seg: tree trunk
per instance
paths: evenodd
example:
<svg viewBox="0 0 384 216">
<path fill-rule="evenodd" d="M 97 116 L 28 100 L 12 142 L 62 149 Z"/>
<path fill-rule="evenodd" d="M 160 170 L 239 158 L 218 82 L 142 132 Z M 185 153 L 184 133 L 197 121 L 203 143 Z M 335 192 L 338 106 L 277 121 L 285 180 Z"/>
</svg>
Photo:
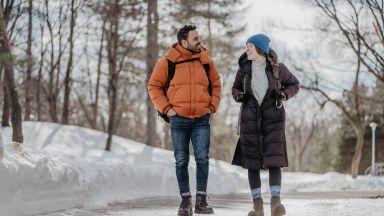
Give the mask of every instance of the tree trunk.
<svg viewBox="0 0 384 216">
<path fill-rule="evenodd" d="M 359 167 L 361 159 L 364 142 L 365 129 L 363 125 L 361 123 L 357 125 L 353 125 L 354 131 L 355 129 L 356 138 L 357 138 L 355 146 L 355 151 L 352 159 L 351 168 L 351 173 L 354 179 L 355 178 L 358 176 L 359 172 Z"/>
<path fill-rule="evenodd" d="M 119 0 L 115 0 L 113 5 L 109 6 L 111 7 L 110 13 L 114 13 L 111 15 L 110 26 L 108 34 L 107 43 L 108 56 L 109 70 L 109 86 L 108 90 L 109 102 L 109 112 L 108 133 L 108 137 L 106 145 L 106 151 L 110 151 L 112 143 L 112 137 L 115 132 L 115 117 L 117 102 L 117 84 L 118 80 L 117 63 L 117 50 L 118 46 L 117 45 L 119 40 L 118 36 L 119 12 L 118 14 L 119 8 Z"/>
<path fill-rule="evenodd" d="M 99 50 L 98 55 L 97 77 L 96 85 L 95 89 L 96 88 L 95 100 L 93 108 L 93 123 L 95 126 L 95 128 L 96 130 L 98 119 L 97 120 L 98 115 L 98 111 L 99 95 L 100 87 L 101 69 L 102 59 L 103 45 L 105 33 L 105 20 L 103 23 Z"/>
<path fill-rule="evenodd" d="M 65 44 L 63 49 L 63 35 L 65 34 L 62 34 L 64 24 L 66 20 L 66 15 L 64 9 L 65 6 L 61 4 L 63 2 L 59 0 L 60 6 L 58 20 L 59 20 L 58 33 L 57 31 L 58 38 L 58 42 L 56 42 L 58 45 L 58 51 L 57 60 L 55 61 L 54 68 L 56 71 L 55 77 L 55 81 L 53 97 L 53 103 L 55 112 L 56 122 L 59 122 L 59 115 L 60 115 L 58 110 L 59 102 L 59 97 L 61 86 L 61 78 L 62 72 L 61 74 L 62 55 L 64 52 L 65 46 Z"/>
<path fill-rule="evenodd" d="M 10 99 L 7 89 L 6 75 L 4 72 L 4 80 L 3 84 L 4 92 L 4 100 L 3 105 L 2 120 L 1 125 L 4 127 L 8 127 L 10 126 L 9 122 L 10 116 Z M 3 68 L 2 70 L 4 70 Z"/>
<path fill-rule="evenodd" d="M 23 143 L 22 128 L 21 107 L 18 100 L 18 94 L 15 87 L 14 76 L 12 61 L 11 48 L 9 42 L 5 23 L 4 18 L 2 5 L 0 3 L 0 38 L 1 48 L 2 53 L 5 53 L 7 57 L 3 63 L 5 67 L 5 78 L 4 80 L 7 84 L 6 92 L 10 97 L 11 106 L 12 110 L 11 118 L 13 130 L 13 134 L 12 139 L 14 142 Z"/>
<path fill-rule="evenodd" d="M 68 124 L 69 122 L 69 110 L 70 96 L 72 80 L 71 76 L 72 72 L 73 62 L 73 48 L 74 46 L 73 35 L 75 24 L 76 15 L 75 14 L 76 12 L 74 6 L 75 0 L 71 0 L 71 16 L 70 27 L 69 46 L 70 44 L 69 56 L 66 74 L 64 82 L 64 89 L 65 87 L 64 98 L 63 108 L 62 119 L 62 124 Z"/>
<path fill-rule="evenodd" d="M 158 24 L 159 18 L 157 10 L 157 0 L 148 0 L 147 27 L 147 52 L 146 57 L 147 75 L 146 84 L 149 80 L 158 58 L 159 47 L 158 42 Z M 147 137 L 146 144 L 153 146 L 159 146 L 160 143 L 157 135 L 156 128 L 156 111 L 154 107 L 148 94 L 147 95 Z"/>
<path fill-rule="evenodd" d="M 47 0 L 45 1 L 46 11 L 46 21 L 50 36 L 50 63 L 49 74 L 48 89 L 46 92 L 49 107 L 48 108 L 50 117 L 53 122 L 58 122 L 56 96 L 55 97 L 56 92 L 55 85 L 54 86 L 55 80 L 55 72 L 56 68 L 55 63 L 55 51 L 54 40 L 55 36 L 53 32 L 53 28 L 50 21 L 49 14 L 49 1 Z M 59 43 L 61 42 L 60 40 Z"/>
<path fill-rule="evenodd" d="M 38 74 L 36 94 L 37 112 L 37 120 L 40 121 L 42 120 L 41 115 L 41 109 L 42 105 L 41 104 L 41 83 L 42 77 L 43 61 L 45 52 L 44 49 L 43 36 L 44 28 L 45 27 L 41 26 L 41 34 L 40 45 L 41 43 L 40 61 Z"/>
<path fill-rule="evenodd" d="M 32 46 L 32 6 L 33 8 L 32 0 L 28 0 L 29 7 L 28 8 L 28 14 L 29 18 L 28 25 L 28 31 L 27 48 L 26 52 L 27 56 L 27 70 L 26 72 L 27 76 L 25 86 L 25 111 L 24 120 L 28 121 L 30 120 L 31 110 L 31 97 L 30 90 L 32 78 L 32 69 L 33 65 L 32 58 L 32 50 L 31 52 Z"/>
</svg>

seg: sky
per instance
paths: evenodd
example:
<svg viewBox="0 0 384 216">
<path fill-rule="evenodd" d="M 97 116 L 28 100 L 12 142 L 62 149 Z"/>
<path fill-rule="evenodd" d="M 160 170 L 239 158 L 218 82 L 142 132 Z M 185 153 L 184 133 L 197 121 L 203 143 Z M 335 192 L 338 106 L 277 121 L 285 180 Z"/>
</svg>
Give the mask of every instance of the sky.
<svg viewBox="0 0 384 216">
<path fill-rule="evenodd" d="M 244 38 L 245 41 L 248 36 L 259 33 L 264 33 L 271 37 L 271 44 L 272 48 L 277 42 L 285 44 L 288 48 L 293 49 L 298 47 L 303 48 L 302 40 L 304 35 L 302 32 L 294 31 L 283 27 L 298 28 L 310 28 L 313 24 L 313 20 L 315 17 L 314 9 L 305 5 L 301 1 L 295 0 L 270 0 L 266 1 L 262 0 L 247 0 L 247 2 L 250 6 L 247 12 L 246 18 L 248 26 L 246 36 Z M 275 28 L 277 24 L 280 28 Z M 275 26 L 271 28 L 270 26 Z"/>
</svg>

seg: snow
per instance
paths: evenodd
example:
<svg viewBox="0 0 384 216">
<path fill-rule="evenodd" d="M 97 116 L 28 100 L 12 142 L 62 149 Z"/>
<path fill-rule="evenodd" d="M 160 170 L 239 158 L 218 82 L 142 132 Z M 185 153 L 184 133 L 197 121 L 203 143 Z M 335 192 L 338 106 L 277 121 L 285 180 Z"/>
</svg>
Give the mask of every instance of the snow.
<svg viewBox="0 0 384 216">
<path fill-rule="evenodd" d="M 173 152 L 148 146 L 125 138 L 114 136 L 111 153 L 104 151 L 107 135 L 98 131 L 74 126 L 66 126 L 52 123 L 32 122 L 23 122 L 23 130 L 25 143 L 21 145 L 11 142 L 11 128 L 1 128 L 0 132 L 3 137 L 4 145 L 0 142 L 0 178 L 2 182 L 0 186 L 0 215 L 31 215 L 73 208 L 106 206 L 110 203 L 123 202 L 129 200 L 148 197 L 173 196 L 179 194 L 175 174 Z M 360 176 L 355 180 L 351 176 L 332 172 L 323 174 L 303 173 L 293 173 L 283 172 L 283 192 L 340 191 L 371 191 L 384 190 L 384 177 Z M 211 194 L 248 193 L 247 171 L 241 168 L 233 166 L 225 162 L 211 159 L 208 191 Z M 195 188 L 195 164 L 192 155 L 189 163 L 191 188 Z M 268 192 L 268 179 L 267 172 L 262 172 L 262 189 L 264 193 Z"/>
</svg>

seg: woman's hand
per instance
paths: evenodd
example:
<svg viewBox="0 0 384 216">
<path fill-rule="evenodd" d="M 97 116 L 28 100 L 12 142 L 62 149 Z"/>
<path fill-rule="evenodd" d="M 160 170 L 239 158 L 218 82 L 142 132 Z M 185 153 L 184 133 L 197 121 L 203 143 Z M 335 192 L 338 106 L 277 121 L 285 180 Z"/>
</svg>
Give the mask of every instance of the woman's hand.
<svg viewBox="0 0 384 216">
<path fill-rule="evenodd" d="M 243 92 L 239 92 L 234 99 L 235 99 L 235 101 L 239 103 L 243 102 L 244 98 L 244 93 Z"/>
<path fill-rule="evenodd" d="M 286 101 L 287 99 L 287 98 L 284 92 L 281 92 L 281 95 L 280 100 L 282 101 Z"/>
</svg>

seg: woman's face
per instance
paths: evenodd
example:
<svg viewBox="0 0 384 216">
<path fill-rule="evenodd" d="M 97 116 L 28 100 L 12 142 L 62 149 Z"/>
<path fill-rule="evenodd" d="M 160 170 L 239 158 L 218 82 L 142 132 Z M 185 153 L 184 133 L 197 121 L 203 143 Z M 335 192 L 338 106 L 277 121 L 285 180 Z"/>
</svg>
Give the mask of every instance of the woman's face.
<svg viewBox="0 0 384 216">
<path fill-rule="evenodd" d="M 247 55 L 248 60 L 259 60 L 259 61 L 264 59 L 265 57 L 257 52 L 256 48 L 253 44 L 249 43 L 246 46 L 245 51 Z"/>
</svg>

